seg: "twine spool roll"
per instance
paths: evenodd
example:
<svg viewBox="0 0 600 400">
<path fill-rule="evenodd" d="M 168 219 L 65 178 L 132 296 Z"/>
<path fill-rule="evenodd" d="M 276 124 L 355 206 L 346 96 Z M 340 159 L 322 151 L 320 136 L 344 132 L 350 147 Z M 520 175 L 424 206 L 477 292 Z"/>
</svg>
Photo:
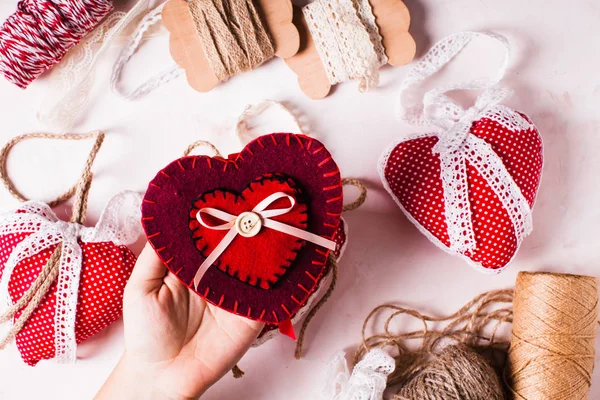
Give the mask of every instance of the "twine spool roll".
<svg viewBox="0 0 600 400">
<path fill-rule="evenodd" d="M 561 274 L 520 272 L 516 281 L 514 304 L 514 317 L 511 344 L 505 376 L 507 384 L 516 400 L 574 400 L 587 399 L 594 365 L 594 343 L 596 335 L 598 315 L 598 290 L 596 278 L 592 277 Z"/>
<path fill-rule="evenodd" d="M 9 16 L 0 29 L 0 70 L 9 81 L 22 88 L 26 88 L 30 83 L 61 60 L 67 51 L 74 46 L 102 20 L 113 8 L 112 0 L 21 0 L 18 4 L 16 12 Z"/>
<path fill-rule="evenodd" d="M 412 379 L 403 386 L 393 400 L 504 400 L 504 394 L 497 374 L 485 358 L 469 347 L 463 344 L 446 346 L 436 358 L 432 361 Z"/>
<path fill-rule="evenodd" d="M 190 0 L 189 6 L 198 34 L 202 42 L 206 57 L 216 77 L 221 81 L 242 72 L 253 70 L 266 61 L 274 57 L 275 49 L 273 42 L 252 0 Z"/>
</svg>

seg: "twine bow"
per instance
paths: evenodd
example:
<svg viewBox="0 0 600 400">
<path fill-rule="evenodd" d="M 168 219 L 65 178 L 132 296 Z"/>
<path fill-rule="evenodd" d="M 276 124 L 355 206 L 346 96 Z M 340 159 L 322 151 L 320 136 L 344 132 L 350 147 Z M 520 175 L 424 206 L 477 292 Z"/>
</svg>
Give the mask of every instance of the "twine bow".
<svg viewBox="0 0 600 400">
<path fill-rule="evenodd" d="M 477 32 L 462 32 L 448 36 L 438 42 L 408 74 L 401 87 L 397 112 L 399 119 L 408 124 L 435 126 L 439 130 L 436 134 L 438 140 L 432 151 L 440 157 L 441 177 L 444 195 L 445 214 L 451 250 L 459 254 L 467 254 L 477 249 L 470 205 L 467 164 L 475 168 L 495 193 L 511 219 L 518 245 L 532 229 L 531 208 L 499 156 L 487 142 L 470 133 L 473 123 L 481 118 L 498 112 L 508 120 L 523 121 L 518 125 L 518 130 L 531 128 L 531 124 L 517 113 L 499 104 L 512 94 L 510 90 L 496 86 L 505 74 L 510 54 L 510 48 L 506 39 L 498 34 Z M 505 59 L 496 78 L 474 80 L 431 90 L 425 94 L 422 104 L 409 105 L 414 99 L 418 85 L 451 61 L 475 37 L 485 37 L 493 39 L 502 44 L 505 52 Z M 474 106 L 465 110 L 456 102 L 448 97 L 445 93 L 455 90 L 480 90 L 485 90 L 477 99 Z M 507 121 L 500 121 L 504 126 Z"/>
<path fill-rule="evenodd" d="M 245 237 L 252 237 L 259 233 L 262 227 L 273 229 L 319 245 L 333 251 L 336 247 L 336 242 L 283 223 L 270 218 L 283 215 L 291 211 L 295 205 L 294 198 L 282 192 L 276 192 L 265 198 L 249 212 L 245 212 L 238 215 L 233 215 L 218 209 L 207 207 L 198 211 L 197 218 L 200 224 L 209 229 L 229 231 L 198 269 L 194 278 L 194 283 L 196 290 L 205 273 L 238 235 Z M 267 208 L 279 199 L 287 199 L 290 203 L 290 207 L 269 209 Z M 218 218 L 226 223 L 219 225 L 211 225 L 203 220 L 203 214 Z"/>
<path fill-rule="evenodd" d="M 325 377 L 323 392 L 323 400 L 381 400 L 383 397 L 383 393 L 386 388 L 388 376 L 395 370 L 395 360 L 389 355 L 381 349 L 373 349 L 359 362 L 355 366 L 351 375 L 346 361 L 344 352 L 340 351 L 334 355 L 329 363 Z"/>
</svg>

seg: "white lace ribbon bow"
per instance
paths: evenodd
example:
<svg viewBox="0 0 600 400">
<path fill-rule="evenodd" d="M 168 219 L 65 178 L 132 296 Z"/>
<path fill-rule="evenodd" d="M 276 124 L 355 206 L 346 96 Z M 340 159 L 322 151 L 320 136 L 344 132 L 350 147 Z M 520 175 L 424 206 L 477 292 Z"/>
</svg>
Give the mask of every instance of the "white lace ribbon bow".
<svg viewBox="0 0 600 400">
<path fill-rule="evenodd" d="M 333 251 L 337 244 L 333 241 L 295 227 L 271 219 L 272 217 L 284 215 L 292 210 L 295 205 L 294 198 L 282 192 L 276 192 L 263 199 L 252 211 L 242 213 L 236 216 L 223 211 L 210 207 L 199 210 L 196 217 L 200 224 L 209 229 L 229 231 L 221 241 L 201 265 L 195 275 L 194 282 L 196 290 L 205 273 L 238 235 L 245 237 L 252 237 L 259 233 L 262 227 L 273 229 L 319 245 Z M 290 206 L 285 208 L 266 209 L 276 201 L 284 198 L 290 201 Z M 204 221 L 203 216 L 205 214 L 226 222 L 223 224 L 214 226 Z"/>
<path fill-rule="evenodd" d="M 380 349 L 373 349 L 367 353 L 363 360 L 356 364 L 351 374 L 350 374 L 344 351 L 339 351 L 333 356 L 328 365 L 323 390 L 323 400 L 382 400 L 388 377 L 395 369 L 395 360 L 388 354 Z"/>
<path fill-rule="evenodd" d="M 467 168 L 467 162 L 479 172 L 497 196 L 512 221 L 518 246 L 532 229 L 531 208 L 499 156 L 487 142 L 470 133 L 473 123 L 484 117 L 497 121 L 511 131 L 527 130 L 533 127 L 526 119 L 516 112 L 499 104 L 512 94 L 510 90 L 496 86 L 504 75 L 509 60 L 510 50 L 507 40 L 502 36 L 493 33 L 471 32 L 461 32 L 449 36 L 436 43 L 428 53 L 409 71 L 400 91 L 397 112 L 399 120 L 409 124 L 434 126 L 438 128 L 437 136 L 438 140 L 432 151 L 440 156 L 441 177 L 444 194 L 445 214 L 451 250 L 461 254 L 475 251 L 477 247 L 473 226 L 469 195 Z M 421 82 L 438 71 L 447 64 L 475 37 L 485 37 L 493 39 L 501 43 L 505 52 L 505 58 L 499 73 L 495 78 L 475 80 L 431 90 L 425 94 L 422 104 L 408 105 L 409 101 L 414 100 L 416 90 Z M 444 93 L 454 90 L 476 90 L 485 89 L 476 101 L 474 106 L 466 110 Z"/>
<path fill-rule="evenodd" d="M 46 203 L 30 201 L 18 207 L 24 212 L 11 212 L 0 215 L 0 235 L 15 234 L 30 234 L 13 249 L 5 265 L 0 283 L 0 294 L 9 306 L 13 305 L 9 292 L 9 283 L 15 267 L 22 261 L 54 246 L 61 244 L 62 248 L 58 274 L 54 325 L 55 333 L 56 359 L 60 363 L 73 363 L 76 358 L 76 350 L 75 325 L 79 284 L 82 265 L 82 252 L 79 242 L 113 242 L 117 245 L 126 245 L 135 242 L 141 232 L 139 221 L 139 212 L 141 201 L 139 194 L 127 191 L 119 194 L 112 198 L 103 212 L 96 227 L 85 227 L 76 223 L 61 221 Z M 131 207 L 135 211 L 125 218 L 123 226 L 119 226 L 119 215 L 126 201 L 133 203 Z"/>
</svg>

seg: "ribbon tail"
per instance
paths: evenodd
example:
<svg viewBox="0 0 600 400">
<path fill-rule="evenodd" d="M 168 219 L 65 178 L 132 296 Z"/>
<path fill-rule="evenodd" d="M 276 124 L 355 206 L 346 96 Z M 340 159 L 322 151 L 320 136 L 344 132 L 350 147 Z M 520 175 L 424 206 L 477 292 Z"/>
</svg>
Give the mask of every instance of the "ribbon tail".
<svg viewBox="0 0 600 400">
<path fill-rule="evenodd" d="M 281 322 L 278 326 L 279 332 L 284 335 L 287 336 L 293 340 L 296 341 L 297 339 L 291 319 L 287 319 L 287 320 Z"/>
<path fill-rule="evenodd" d="M 114 196 L 105 207 L 95 228 L 85 229 L 82 234 L 82 242 L 100 242 L 111 241 L 118 245 L 127 245 L 135 242 L 141 233 L 141 226 L 139 222 L 141 215 L 140 207 L 141 203 L 141 197 L 138 193 L 131 191 L 124 191 Z M 130 210 L 121 225 L 119 217 L 127 200 L 131 203 Z"/>
<path fill-rule="evenodd" d="M 199 268 L 196 273 L 193 281 L 195 290 L 197 291 L 200 282 L 202 278 L 211 266 L 225 250 L 237 235 L 237 231 L 233 227 L 225 236 L 218 245 L 205 260 Z"/>
<path fill-rule="evenodd" d="M 335 251 L 337 244 L 333 241 L 295 227 L 288 225 L 282 223 L 271 219 L 265 219 L 263 223 L 265 227 L 273 229 L 283 233 L 288 234 L 313 243 L 326 248 L 330 250 Z"/>
</svg>

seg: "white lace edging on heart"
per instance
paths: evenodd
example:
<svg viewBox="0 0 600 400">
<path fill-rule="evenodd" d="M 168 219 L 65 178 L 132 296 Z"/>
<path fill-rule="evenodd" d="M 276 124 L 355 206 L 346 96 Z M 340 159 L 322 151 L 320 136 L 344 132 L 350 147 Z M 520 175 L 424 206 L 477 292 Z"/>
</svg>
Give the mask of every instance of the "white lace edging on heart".
<svg viewBox="0 0 600 400">
<path fill-rule="evenodd" d="M 320 397 L 324 400 L 382 400 L 384 392 L 386 388 L 388 376 L 396 369 L 395 360 L 391 356 L 381 349 L 371 349 L 362 360 L 355 365 L 351 374 L 343 351 L 336 352 L 327 365 Z"/>
<path fill-rule="evenodd" d="M 330 268 L 324 277 L 318 282 L 317 286 L 307 301 L 296 313 L 291 319 L 292 325 L 296 326 L 305 316 L 317 301 L 321 299 L 330 286 L 333 278 L 332 268 Z M 279 335 L 279 331 L 276 328 L 266 332 L 254 341 L 252 347 L 258 347 L 275 337 Z M 342 245 L 339 256 L 337 259 L 338 263 L 342 258 L 348 245 L 348 226 L 342 216 L 341 221 L 344 228 L 344 234 L 346 239 Z"/>
<path fill-rule="evenodd" d="M 379 81 L 379 68 L 388 62 L 382 42 L 382 39 L 368 0 L 358 0 L 354 2 L 350 0 L 318 0 L 309 4 L 302 9 L 307 25 L 314 42 L 330 83 L 334 84 L 350 80 L 360 80 L 359 89 L 365 91 L 377 86 Z"/>
<path fill-rule="evenodd" d="M 26 212 L 13 212 L 0 215 L 0 235 L 20 233 L 31 233 L 28 237 L 15 246 L 6 263 L 0 282 L 0 293 L 9 307 L 13 304 L 9 291 L 9 283 L 15 267 L 22 261 L 44 250 L 57 245 L 62 246 L 57 283 L 56 300 L 54 321 L 56 360 L 60 363 L 71 363 L 75 361 L 77 344 L 75 334 L 76 313 L 82 262 L 82 253 L 79 242 L 113 242 L 117 245 L 133 244 L 141 232 L 139 221 L 141 198 L 136 192 L 122 192 L 111 199 L 102 214 L 96 227 L 90 228 L 74 223 L 61 221 L 47 204 L 39 202 L 27 202 L 18 209 Z M 119 226 L 119 215 L 126 202 L 131 202 L 131 208 L 122 226 Z"/>
</svg>

